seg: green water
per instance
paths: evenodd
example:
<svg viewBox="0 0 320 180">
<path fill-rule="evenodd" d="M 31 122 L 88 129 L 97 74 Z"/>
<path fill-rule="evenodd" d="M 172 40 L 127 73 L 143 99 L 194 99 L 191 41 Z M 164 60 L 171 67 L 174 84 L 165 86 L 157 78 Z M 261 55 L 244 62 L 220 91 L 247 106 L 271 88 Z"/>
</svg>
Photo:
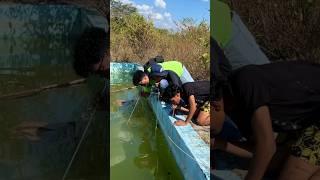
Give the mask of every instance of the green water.
<svg viewBox="0 0 320 180">
<path fill-rule="evenodd" d="M 111 112 L 110 127 L 110 154 L 111 180 L 124 179 L 151 179 L 183 179 L 179 169 L 172 155 L 161 131 L 160 127 L 156 127 L 156 120 L 151 108 L 149 106 L 146 99 L 140 98 L 130 120 L 129 117 L 138 99 L 137 92 L 135 89 L 122 91 L 114 93 L 111 92 L 126 87 L 124 86 L 111 86 L 111 91 L 110 108 Z M 117 100 L 123 100 L 130 101 L 122 106 L 118 106 Z"/>
<path fill-rule="evenodd" d="M 96 93 L 101 91 L 103 84 L 100 79 L 90 78 L 86 84 L 70 87 L 49 90 L 32 96 L 16 99 L 0 100 L 0 179 L 11 180 L 54 180 L 61 179 L 65 175 L 66 179 L 88 179 L 93 180 L 106 179 L 108 166 L 107 159 L 108 148 L 107 143 L 108 113 L 102 110 L 94 108 L 94 98 Z M 0 95 L 20 92 L 58 83 L 67 82 L 81 77 L 76 76 L 71 65 L 72 60 L 72 44 L 69 39 L 26 38 L 22 39 L 16 38 L 9 40 L 0 38 Z M 88 125 L 88 129 L 78 151 L 75 150 Z M 70 160 L 75 154 L 73 162 Z M 66 170 L 70 163 L 70 170 Z"/>
</svg>

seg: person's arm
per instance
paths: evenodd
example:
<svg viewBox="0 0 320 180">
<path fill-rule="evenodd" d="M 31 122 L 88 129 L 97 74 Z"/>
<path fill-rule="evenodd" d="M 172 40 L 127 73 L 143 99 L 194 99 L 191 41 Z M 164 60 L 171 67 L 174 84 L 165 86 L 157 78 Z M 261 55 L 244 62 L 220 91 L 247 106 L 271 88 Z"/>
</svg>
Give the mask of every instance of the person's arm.
<svg viewBox="0 0 320 180">
<path fill-rule="evenodd" d="M 230 153 L 239 157 L 248 158 L 252 158 L 253 156 L 252 152 L 251 152 L 248 150 L 239 146 L 233 144 L 224 140 L 217 138 L 216 138 L 214 142 L 215 143 L 211 145 L 211 148 L 214 150 L 219 149 L 217 150 L 221 150 Z"/>
<path fill-rule="evenodd" d="M 213 120 L 211 128 L 212 133 L 215 135 L 220 133 L 222 129 L 224 122 L 225 119 L 224 104 L 223 98 L 222 97 L 220 101 L 215 101 L 210 104 L 212 104 L 210 108 L 211 116 L 212 120 Z"/>
<path fill-rule="evenodd" d="M 182 107 L 179 105 L 172 105 L 172 116 L 174 116 L 176 111 L 178 110 L 181 111 L 185 112 L 189 112 L 189 109 Z"/>
<path fill-rule="evenodd" d="M 189 105 L 190 109 L 189 107 L 189 112 L 185 121 L 179 120 L 175 122 L 175 125 L 180 126 L 184 126 L 188 124 L 188 122 L 189 124 L 196 111 L 196 105 L 195 98 L 192 94 L 188 99 Z"/>
<path fill-rule="evenodd" d="M 171 82 L 170 83 L 175 85 L 179 87 L 182 87 L 182 83 L 180 78 L 175 72 L 168 70 L 167 70 L 169 78 L 168 83 L 171 79 Z"/>
<path fill-rule="evenodd" d="M 250 163 L 250 167 L 247 175 L 245 179 L 248 180 L 259 180 L 263 178 L 264 174 L 267 169 L 268 165 L 276 151 L 276 144 L 274 138 L 269 110 L 270 109 L 266 106 L 260 106 L 254 113 L 252 119 L 251 124 L 253 131 L 253 135 L 255 142 L 255 144 L 253 158 Z"/>
<path fill-rule="evenodd" d="M 179 110 L 180 110 L 184 112 L 189 112 L 189 109 L 185 108 L 180 106 L 178 109 Z"/>
</svg>

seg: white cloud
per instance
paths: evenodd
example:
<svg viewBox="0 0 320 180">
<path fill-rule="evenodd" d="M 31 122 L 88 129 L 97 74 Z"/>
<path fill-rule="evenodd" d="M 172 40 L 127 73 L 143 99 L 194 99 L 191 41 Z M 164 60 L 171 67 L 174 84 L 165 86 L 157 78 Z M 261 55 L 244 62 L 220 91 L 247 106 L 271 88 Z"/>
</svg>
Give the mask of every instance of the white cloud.
<svg viewBox="0 0 320 180">
<path fill-rule="evenodd" d="M 155 21 L 155 23 L 156 27 L 172 30 L 174 31 L 177 30 L 177 27 L 172 18 L 171 14 L 168 12 L 164 12 L 163 15 L 163 19 L 159 21 Z"/>
<path fill-rule="evenodd" d="M 154 21 L 157 20 L 162 20 L 164 17 L 165 16 L 158 12 L 155 12 L 153 7 L 145 4 L 141 4 L 143 5 L 137 5 L 135 6 L 140 14 L 142 14 L 144 17 L 149 18 Z"/>
<path fill-rule="evenodd" d="M 153 13 L 151 16 L 152 19 L 155 20 L 162 20 L 163 19 L 163 15 L 159 13 Z"/>
<path fill-rule="evenodd" d="M 124 4 L 130 4 L 135 5 L 135 3 L 131 0 L 115 0 Z"/>
<path fill-rule="evenodd" d="M 166 2 L 163 0 L 155 0 L 154 4 L 155 4 L 156 7 L 165 8 L 166 8 Z"/>
<path fill-rule="evenodd" d="M 115 0 L 124 4 L 130 4 L 134 7 L 137 8 L 138 13 L 142 15 L 146 18 L 153 21 L 156 27 L 161 28 L 174 30 L 177 29 L 177 28 L 172 18 L 172 15 L 168 12 L 161 12 L 161 10 L 153 7 L 157 6 L 156 7 L 166 8 L 166 4 L 164 0 L 155 0 L 155 6 L 152 6 L 145 4 L 137 4 L 132 0 Z"/>
<path fill-rule="evenodd" d="M 168 17 L 167 18 L 171 17 L 171 14 L 167 12 L 165 12 L 164 15 L 164 17 Z"/>
<path fill-rule="evenodd" d="M 141 4 L 143 5 L 137 5 L 135 6 L 139 12 L 144 13 L 148 13 L 152 12 L 153 7 L 152 9 L 152 7 L 145 4 Z"/>
<path fill-rule="evenodd" d="M 140 14 L 147 18 L 150 18 L 154 16 L 153 13 L 154 15 L 153 7 L 145 4 L 141 4 L 143 5 L 137 5 L 135 6 Z"/>
</svg>

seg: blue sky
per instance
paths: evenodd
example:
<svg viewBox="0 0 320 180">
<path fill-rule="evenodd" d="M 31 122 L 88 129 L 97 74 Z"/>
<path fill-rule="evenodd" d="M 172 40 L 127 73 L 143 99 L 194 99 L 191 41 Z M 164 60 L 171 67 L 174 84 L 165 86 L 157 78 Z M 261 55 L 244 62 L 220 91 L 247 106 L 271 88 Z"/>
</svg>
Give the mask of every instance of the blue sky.
<svg viewBox="0 0 320 180">
<path fill-rule="evenodd" d="M 137 8 L 138 12 L 147 18 L 152 20 L 156 27 L 175 30 L 177 28 L 174 22 L 178 22 L 184 18 L 193 18 L 197 22 L 204 20 L 209 23 L 209 9 L 210 7 L 209 0 L 117 0 L 127 4 L 131 4 Z"/>
</svg>

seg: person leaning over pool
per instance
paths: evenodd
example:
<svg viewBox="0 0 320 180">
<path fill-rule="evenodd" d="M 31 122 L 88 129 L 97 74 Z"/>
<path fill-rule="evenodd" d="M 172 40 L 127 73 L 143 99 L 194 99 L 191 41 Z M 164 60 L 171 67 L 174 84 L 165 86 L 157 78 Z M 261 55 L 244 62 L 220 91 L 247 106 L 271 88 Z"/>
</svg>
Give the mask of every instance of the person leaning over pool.
<svg viewBox="0 0 320 180">
<path fill-rule="evenodd" d="M 153 58 L 152 58 L 146 63 L 145 63 L 143 67 L 143 72 L 142 70 L 138 70 L 134 73 L 133 78 L 133 84 L 136 86 L 140 86 L 140 91 L 142 96 L 147 96 L 150 94 L 151 90 L 151 86 L 154 84 L 154 78 L 160 78 L 162 79 L 157 81 L 157 85 L 158 83 L 161 90 L 168 86 L 165 84 L 170 84 L 170 82 L 166 81 L 165 80 L 166 75 L 161 75 L 161 71 L 165 71 L 163 73 L 170 71 L 174 72 L 173 75 L 168 75 L 172 77 L 171 79 L 175 79 L 179 78 L 182 84 L 189 82 L 193 82 L 194 81 L 188 70 L 186 68 L 182 63 L 176 60 L 170 60 L 164 61 L 163 57 L 161 56 L 157 56 Z M 153 79 L 153 80 L 150 85 L 149 80 L 152 79 Z M 156 76 L 152 76 L 156 74 L 154 73 L 156 73 L 160 74 Z M 161 69 L 160 71 L 158 70 Z"/>
<path fill-rule="evenodd" d="M 198 81 L 194 82 L 185 83 L 182 88 L 174 85 L 170 85 L 166 88 L 162 98 L 166 101 L 172 103 L 173 107 L 173 113 L 175 110 L 179 110 L 187 112 L 188 114 L 185 121 L 181 120 L 177 120 L 174 125 L 180 126 L 184 126 L 191 122 L 191 120 L 195 120 L 195 123 L 201 126 L 206 126 L 210 125 L 210 105 L 209 101 L 210 89 L 210 81 Z"/>
<path fill-rule="evenodd" d="M 320 116 L 320 84 L 318 79 L 313 77 L 320 77 L 320 65 L 304 62 L 295 61 L 282 62 L 260 65 L 246 65 L 234 71 L 230 71 L 220 67 L 222 66 L 226 67 L 228 59 L 221 56 L 216 56 L 211 67 L 212 90 L 213 94 L 211 110 L 211 116 L 213 119 L 212 134 L 218 134 L 222 129 L 224 118 L 226 114 L 230 115 L 238 127 L 241 133 L 248 141 L 232 143 L 224 138 L 216 137 L 213 148 L 223 150 L 244 157 L 251 158 L 251 162 L 249 168 L 246 180 L 257 180 L 262 179 L 271 161 L 279 151 L 273 133 L 278 132 L 288 134 L 296 142 L 284 141 L 290 144 L 290 152 L 286 161 L 279 161 L 281 168 L 279 180 L 305 180 L 309 179 L 313 180 L 320 179 L 320 128 L 318 119 Z"/>
<path fill-rule="evenodd" d="M 181 79 L 179 77 L 174 71 L 168 70 L 163 70 L 163 69 L 160 65 L 156 64 L 152 64 L 151 67 L 151 71 L 150 73 L 139 70 L 134 73 L 133 78 L 133 84 L 138 87 L 142 96 L 148 96 L 151 92 L 151 87 L 155 85 L 155 86 L 159 88 L 161 93 L 168 85 L 173 84 L 179 87 L 183 86 L 182 85 Z"/>
<path fill-rule="evenodd" d="M 180 79 L 182 83 L 183 84 L 188 82 L 192 82 L 194 81 L 191 75 L 185 66 L 180 61 L 176 60 L 163 60 L 165 59 L 161 56 L 159 55 L 155 57 L 150 59 L 149 60 L 148 62 L 144 64 L 143 69 L 144 67 L 144 72 L 149 73 L 151 73 L 151 66 L 155 64 L 157 64 L 161 66 L 163 70 L 170 70 L 176 73 Z"/>
</svg>

